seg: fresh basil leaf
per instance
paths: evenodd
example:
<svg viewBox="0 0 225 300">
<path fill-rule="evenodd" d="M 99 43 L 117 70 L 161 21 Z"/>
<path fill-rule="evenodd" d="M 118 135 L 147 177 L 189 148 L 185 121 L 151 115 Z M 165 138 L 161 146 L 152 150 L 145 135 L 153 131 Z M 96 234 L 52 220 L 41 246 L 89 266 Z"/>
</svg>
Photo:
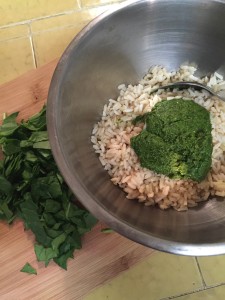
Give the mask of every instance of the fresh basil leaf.
<svg viewBox="0 0 225 300">
<path fill-rule="evenodd" d="M 55 218 L 60 221 L 67 222 L 69 221 L 67 219 L 65 213 L 63 210 L 60 210 L 60 211 L 54 214 Z"/>
<path fill-rule="evenodd" d="M 33 144 L 33 148 L 36 149 L 51 149 L 51 147 L 49 141 L 44 141 L 40 142 L 37 142 Z"/>
<path fill-rule="evenodd" d="M 25 181 L 30 181 L 33 177 L 33 175 L 31 171 L 31 168 L 28 168 L 28 167 L 24 169 L 22 173 L 22 176 Z"/>
<path fill-rule="evenodd" d="M 71 220 L 70 221 L 74 224 L 75 224 L 79 227 L 82 228 L 86 228 L 88 232 L 88 230 L 86 227 L 86 224 L 84 220 L 82 219 L 84 218 L 77 217 L 73 217 L 69 219 Z"/>
<path fill-rule="evenodd" d="M 46 107 L 42 107 L 44 108 L 37 114 L 36 114 L 32 117 L 28 119 L 28 121 L 22 123 L 23 126 L 31 131 L 42 131 L 46 129 Z"/>
<path fill-rule="evenodd" d="M 7 124 L 15 124 L 17 125 L 16 119 L 19 113 L 20 112 L 15 112 L 11 114 L 10 115 L 5 117 L 3 120 L 3 122 L 1 128 L 5 128 L 3 127 Z"/>
<path fill-rule="evenodd" d="M 49 159 L 53 159 L 52 156 L 51 151 L 48 149 L 39 149 L 39 154 L 44 158 L 48 160 Z"/>
<path fill-rule="evenodd" d="M 33 142 L 37 142 L 48 141 L 48 135 L 47 131 L 40 131 L 36 132 L 33 132 L 30 137 L 29 140 L 29 141 Z"/>
<path fill-rule="evenodd" d="M 64 180 L 62 176 L 58 173 L 56 174 L 58 181 L 59 179 L 60 184 L 63 184 Z M 42 151 L 44 151 L 43 149 Z"/>
<path fill-rule="evenodd" d="M 23 162 L 22 156 L 23 157 L 22 153 L 16 153 L 18 154 L 11 155 L 6 157 L 4 163 L 4 172 L 5 176 L 11 183 L 14 182 L 15 179 L 18 179 L 18 174 L 20 174 L 21 169 Z"/>
<path fill-rule="evenodd" d="M 78 232 L 77 230 L 74 230 L 70 238 L 70 242 L 72 246 L 76 249 L 81 249 L 81 236 Z"/>
<path fill-rule="evenodd" d="M 115 231 L 113 229 L 109 228 L 105 228 L 101 229 L 101 232 L 104 233 L 112 233 Z"/>
<path fill-rule="evenodd" d="M 56 258 L 54 258 L 55 263 L 56 263 L 62 268 L 66 270 L 67 270 L 67 262 L 70 257 L 71 259 L 71 255 L 72 256 L 74 251 L 73 250 L 69 250 L 68 252 Z"/>
<path fill-rule="evenodd" d="M 45 212 L 55 213 L 59 211 L 61 209 L 61 205 L 60 203 L 56 201 L 51 199 L 47 199 L 45 203 Z"/>
<path fill-rule="evenodd" d="M 36 155 L 35 155 L 33 151 L 27 151 L 25 155 L 25 158 L 28 162 L 35 163 L 39 160 L 38 159 Z"/>
<path fill-rule="evenodd" d="M 9 222 L 7 223 L 11 223 L 12 222 L 14 218 L 14 214 L 12 210 L 11 211 L 7 203 L 5 202 L 2 203 L 0 203 L 0 214 L 4 216 L 4 220 L 5 219 Z"/>
<path fill-rule="evenodd" d="M 33 146 L 33 142 L 32 142 L 28 140 L 23 140 L 21 141 L 20 142 L 20 147 L 22 148 L 29 147 Z"/>
<path fill-rule="evenodd" d="M 70 250 L 73 250 L 74 252 L 75 249 L 70 242 L 71 239 L 70 236 L 68 236 L 64 243 L 59 247 L 59 255 L 57 256 L 60 256 L 64 254 Z"/>
<path fill-rule="evenodd" d="M 63 233 L 63 231 L 61 230 L 56 230 L 52 228 L 46 228 L 46 230 L 45 228 L 46 232 L 50 238 L 51 237 L 53 239 L 57 237 Z"/>
<path fill-rule="evenodd" d="M 24 266 L 20 271 L 21 272 L 28 273 L 29 274 L 33 274 L 37 275 L 37 272 L 35 268 L 33 267 L 27 262 Z"/>
<path fill-rule="evenodd" d="M 19 140 L 15 139 L 7 139 L 4 144 L 3 143 L 2 149 L 5 155 L 12 155 L 21 151 L 20 142 Z"/>
<path fill-rule="evenodd" d="M 58 253 L 57 251 L 52 249 L 51 247 L 47 248 L 46 248 L 41 245 L 35 244 L 34 247 L 35 253 L 38 261 L 42 261 L 46 263 L 44 264 L 47 266 L 50 260 L 56 257 L 57 257 Z"/>
<path fill-rule="evenodd" d="M 86 225 L 89 230 L 95 225 L 97 224 L 98 220 L 91 214 L 87 212 L 86 211 L 84 218 Z"/>
<path fill-rule="evenodd" d="M 46 225 L 50 227 L 55 225 L 57 221 L 56 220 L 51 213 L 43 213 L 43 218 L 46 224 Z"/>
<path fill-rule="evenodd" d="M 4 161 L 2 160 L 0 160 L 0 174 L 3 174 L 4 172 Z M 1 149 L 0 151 L 1 152 Z M 1 153 L 0 154 L 1 156 Z"/>
<path fill-rule="evenodd" d="M 18 128 L 12 136 L 13 137 L 21 141 L 24 141 L 28 139 L 30 135 L 30 131 L 26 128 L 20 124 L 18 124 Z"/>
<path fill-rule="evenodd" d="M 8 195 L 11 195 L 13 190 L 12 184 L 4 177 L 0 175 L 0 192 L 3 192 Z"/>
<path fill-rule="evenodd" d="M 54 239 L 53 240 L 51 244 L 52 245 L 52 249 L 54 250 L 58 250 L 59 246 L 65 241 L 67 235 L 65 234 L 67 233 L 63 233 L 61 234 L 57 237 Z"/>
<path fill-rule="evenodd" d="M 63 230 L 67 235 L 75 231 L 76 230 L 76 226 L 70 223 L 65 223 L 62 228 Z"/>
<path fill-rule="evenodd" d="M 54 230 L 59 230 L 61 226 L 61 223 L 55 223 L 52 228 Z"/>
<path fill-rule="evenodd" d="M 16 117 L 18 116 L 18 112 L 16 112 L 7 117 L 3 120 L 3 123 L 0 128 L 0 137 L 6 137 L 12 135 L 18 128 L 19 127 L 17 123 L 16 122 Z"/>
<path fill-rule="evenodd" d="M 67 205 L 64 204 L 64 208 L 66 211 L 66 215 L 68 219 L 72 219 L 73 217 L 77 217 L 80 219 L 81 219 L 80 217 L 84 215 L 85 213 L 85 211 L 77 208 L 76 206 L 69 201 L 65 204 Z"/>
<path fill-rule="evenodd" d="M 32 230 L 36 237 L 37 242 L 41 244 L 46 247 L 50 246 L 51 244 L 52 238 L 48 237 L 45 231 L 43 222 L 41 222 L 38 212 L 38 206 L 30 199 L 29 201 L 27 200 L 21 203 L 20 206 L 22 216 L 31 230 Z"/>
<path fill-rule="evenodd" d="M 62 192 L 60 184 L 56 176 L 50 175 L 46 176 L 48 177 L 41 177 L 37 178 L 35 182 L 32 183 L 31 190 L 32 197 L 37 200 L 42 199 L 47 199 L 51 198 L 55 199 L 60 197 L 62 194 Z"/>
</svg>

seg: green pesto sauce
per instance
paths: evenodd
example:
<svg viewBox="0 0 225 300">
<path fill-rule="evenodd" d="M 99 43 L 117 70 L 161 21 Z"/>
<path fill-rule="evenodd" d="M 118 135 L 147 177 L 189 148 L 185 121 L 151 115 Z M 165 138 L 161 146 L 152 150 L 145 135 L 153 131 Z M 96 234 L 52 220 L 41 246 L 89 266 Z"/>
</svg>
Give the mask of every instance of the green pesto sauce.
<svg viewBox="0 0 225 300">
<path fill-rule="evenodd" d="M 170 100 L 164 100 L 155 105 L 151 112 L 138 117 L 132 122 L 135 124 L 139 122 L 145 122 L 145 129 L 138 135 L 131 139 L 131 145 L 140 160 L 141 166 L 149 169 L 159 174 L 163 174 L 171 178 L 178 179 L 190 179 L 199 182 L 205 178 L 211 166 L 213 145 L 212 142 L 212 129 L 209 112 L 203 107 L 191 100 L 175 99 Z"/>
</svg>

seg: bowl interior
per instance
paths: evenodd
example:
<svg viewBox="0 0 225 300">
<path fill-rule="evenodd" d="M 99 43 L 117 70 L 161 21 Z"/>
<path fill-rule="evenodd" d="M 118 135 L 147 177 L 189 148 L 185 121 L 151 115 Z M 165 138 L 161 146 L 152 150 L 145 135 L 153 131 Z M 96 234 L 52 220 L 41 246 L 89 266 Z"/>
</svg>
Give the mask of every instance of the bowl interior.
<svg viewBox="0 0 225 300">
<path fill-rule="evenodd" d="M 157 208 L 143 206 L 135 201 L 127 200 L 124 193 L 117 187 L 112 184 L 106 171 L 104 171 L 92 147 L 90 137 L 94 124 L 100 119 L 104 105 L 109 98 L 116 98 L 118 94 L 117 86 L 121 83 L 137 83 L 152 65 L 162 65 L 170 69 L 175 69 L 182 63 L 187 62 L 197 64 L 201 75 L 216 71 L 225 74 L 225 4 L 221 1 L 172 0 L 166 1 L 140 1 L 122 5 L 119 9 L 101 16 L 88 25 L 72 42 L 62 57 L 56 70 L 51 84 L 48 101 L 48 127 L 54 156 L 61 171 L 72 190 L 81 202 L 100 219 L 104 220 L 112 227 L 128 237 L 151 247 L 175 253 L 194 255 L 216 254 L 225 252 L 225 202 L 218 199 L 206 202 L 184 213 L 180 213 L 173 210 L 163 211 Z"/>
</svg>

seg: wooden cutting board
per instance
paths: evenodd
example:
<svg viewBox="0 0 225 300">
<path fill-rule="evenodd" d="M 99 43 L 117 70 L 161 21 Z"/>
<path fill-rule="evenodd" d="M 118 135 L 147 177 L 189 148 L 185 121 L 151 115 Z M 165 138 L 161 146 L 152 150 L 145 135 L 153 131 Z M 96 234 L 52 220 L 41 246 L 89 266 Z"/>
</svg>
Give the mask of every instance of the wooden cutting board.
<svg viewBox="0 0 225 300">
<path fill-rule="evenodd" d="M 107 234 L 101 233 L 101 228 L 105 226 L 100 223 L 94 228 L 92 232 L 87 234 L 83 241 L 83 248 L 75 253 L 75 259 L 69 261 L 67 271 L 62 270 L 52 262 L 46 269 L 42 263 L 37 263 L 33 249 L 34 238 L 31 232 L 24 232 L 23 225 L 19 220 L 11 226 L 0 223 L 0 300 L 49 299 L 67 299 L 65 300 L 83 299 L 91 290 L 116 276 L 153 252 L 153 250 L 146 248 L 127 239 L 115 233 Z M 0 86 L 0 117 L 4 112 L 9 113 L 20 111 L 19 119 L 26 118 L 40 110 L 46 100 L 50 81 L 57 62 L 56 60 L 36 70 L 33 70 L 15 80 Z M 27 261 L 37 268 L 38 275 L 28 275 L 19 271 Z"/>
</svg>

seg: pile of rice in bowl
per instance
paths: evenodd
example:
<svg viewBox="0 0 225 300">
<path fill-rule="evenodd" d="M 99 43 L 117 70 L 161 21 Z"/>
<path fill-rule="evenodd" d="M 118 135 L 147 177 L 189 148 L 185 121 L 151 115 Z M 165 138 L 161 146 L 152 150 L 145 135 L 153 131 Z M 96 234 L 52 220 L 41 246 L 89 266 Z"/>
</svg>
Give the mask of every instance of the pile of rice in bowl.
<svg viewBox="0 0 225 300">
<path fill-rule="evenodd" d="M 152 68 L 146 76 L 136 85 L 118 85 L 119 96 L 116 100 L 110 99 L 104 107 L 101 120 L 94 127 L 91 139 L 95 152 L 99 155 L 99 159 L 105 170 L 107 170 L 113 183 L 120 186 L 127 194 L 127 199 L 136 199 L 147 206 L 157 205 L 162 209 L 166 209 L 172 207 L 179 211 L 184 211 L 191 207 L 196 206 L 198 202 L 207 200 L 209 197 L 218 196 L 225 196 L 225 103 L 218 99 L 214 98 L 205 90 L 197 91 L 189 88 L 182 90 L 175 89 L 171 91 L 163 89 L 151 94 L 154 89 L 172 82 L 183 81 L 193 81 L 205 84 L 217 91 L 225 88 L 225 83 L 222 76 L 217 73 L 215 73 L 209 77 L 199 78 L 194 75 L 196 68 L 192 66 L 182 66 L 175 72 L 170 72 L 161 66 L 157 66 Z M 205 180 L 201 181 L 200 183 L 189 180 L 179 180 L 171 179 L 163 175 L 157 174 L 148 169 L 141 167 L 138 157 L 130 146 L 130 138 L 140 133 L 143 128 L 143 124 L 132 125 L 132 120 L 137 116 L 151 111 L 155 104 L 163 99 L 169 100 L 175 98 L 191 99 L 206 108 L 210 113 L 210 117 L 212 125 L 213 148 L 211 169 Z"/>
</svg>

